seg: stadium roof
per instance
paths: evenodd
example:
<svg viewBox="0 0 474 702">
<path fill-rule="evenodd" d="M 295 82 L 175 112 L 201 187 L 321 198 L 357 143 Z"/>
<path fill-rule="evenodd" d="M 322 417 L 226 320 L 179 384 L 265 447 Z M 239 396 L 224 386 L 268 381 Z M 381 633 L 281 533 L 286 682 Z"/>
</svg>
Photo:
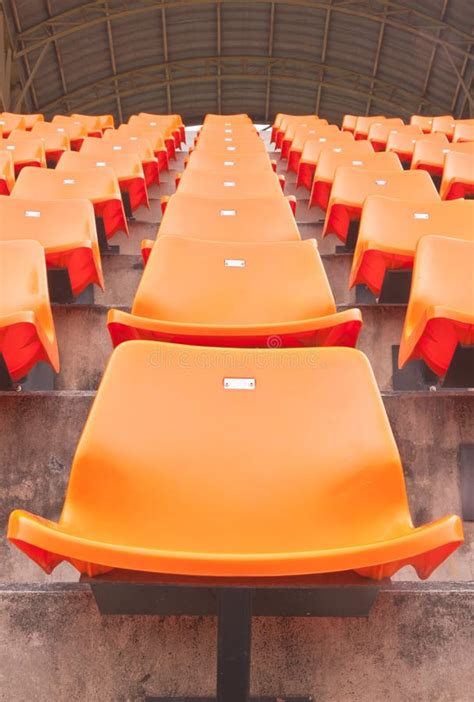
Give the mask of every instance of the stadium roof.
<svg viewBox="0 0 474 702">
<path fill-rule="evenodd" d="M 399 115 L 406 117 L 413 113 L 471 115 L 472 105 L 473 42 L 474 2 L 468 0 L 300 0 L 243 2 L 190 0 L 99 0 L 92 2 L 70 0 L 3 0 L 7 43 L 2 52 L 2 90 L 4 109 L 38 111 L 50 115 L 73 112 L 112 113 L 122 122 L 137 111 L 180 113 L 188 123 L 199 120 L 207 112 L 247 111 L 255 120 L 268 121 L 276 111 L 320 114 L 335 122 L 345 113 Z M 13 71 L 9 69 L 8 51 L 11 56 Z M 9 91 L 9 74 L 14 85 Z"/>
</svg>

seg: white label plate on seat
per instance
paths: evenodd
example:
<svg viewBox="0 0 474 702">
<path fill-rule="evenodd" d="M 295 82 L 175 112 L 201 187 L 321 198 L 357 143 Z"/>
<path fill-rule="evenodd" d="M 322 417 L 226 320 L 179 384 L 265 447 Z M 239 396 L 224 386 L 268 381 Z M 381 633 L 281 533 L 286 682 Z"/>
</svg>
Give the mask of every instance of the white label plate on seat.
<svg viewBox="0 0 474 702">
<path fill-rule="evenodd" d="M 224 389 L 229 390 L 254 390 L 256 386 L 256 382 L 255 378 L 224 378 Z"/>
<path fill-rule="evenodd" d="M 225 259 L 223 264 L 227 267 L 236 267 L 241 268 L 246 266 L 246 261 L 243 259 Z"/>
<path fill-rule="evenodd" d="M 236 210 L 220 210 L 220 215 L 223 216 L 235 216 L 236 214 Z"/>
</svg>

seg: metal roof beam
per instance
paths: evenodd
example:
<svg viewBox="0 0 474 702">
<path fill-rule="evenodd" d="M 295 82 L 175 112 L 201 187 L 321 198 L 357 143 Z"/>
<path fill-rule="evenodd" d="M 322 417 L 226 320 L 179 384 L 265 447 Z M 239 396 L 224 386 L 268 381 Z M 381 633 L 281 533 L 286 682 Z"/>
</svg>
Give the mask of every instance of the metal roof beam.
<svg viewBox="0 0 474 702">
<path fill-rule="evenodd" d="M 162 42 L 163 42 L 163 54 L 166 65 L 168 65 L 169 58 L 168 53 L 168 35 L 167 30 L 166 11 L 164 6 L 162 6 L 161 10 Z M 171 90 L 169 70 L 168 68 L 165 69 L 166 85 L 166 90 L 167 104 L 168 114 L 172 114 L 172 105 Z M 161 5 L 164 5 L 163 1 Z"/>
<path fill-rule="evenodd" d="M 21 34 L 21 26 L 15 0 L 10 0 L 10 4 L 12 12 L 14 24 L 17 36 L 16 40 L 18 41 L 18 35 Z M 27 78 L 31 71 L 28 54 L 24 54 L 22 61 L 25 73 Z M 30 92 L 33 104 L 36 110 L 38 110 L 38 101 L 36 92 L 33 84 L 31 84 Z M 25 50 L 25 44 L 20 38 L 19 45 Z M 16 59 L 15 51 L 13 57 L 15 61 Z M 22 87 L 24 87 L 25 81 L 23 81 Z"/>
<path fill-rule="evenodd" d="M 109 18 L 110 14 L 108 2 L 105 2 L 106 24 L 110 59 L 113 76 L 113 82 L 117 111 L 120 122 L 123 122 L 123 112 L 118 83 L 116 77 L 117 73 L 116 58 L 111 23 Z"/>
<path fill-rule="evenodd" d="M 274 29 L 275 23 L 275 4 L 274 2 L 271 3 L 270 18 L 269 28 L 268 47 L 268 57 L 271 58 L 273 54 Z M 268 122 L 269 118 L 270 101 L 271 89 L 271 66 L 269 62 L 267 80 L 266 84 L 265 107 L 264 113 L 265 117 L 265 122 Z"/>
<path fill-rule="evenodd" d="M 221 55 L 222 33 L 221 8 L 220 0 L 217 0 L 216 5 L 216 33 L 217 55 L 220 59 Z M 217 102 L 218 114 L 222 114 L 222 95 L 221 72 L 220 60 L 217 69 Z"/>
<path fill-rule="evenodd" d="M 458 79 L 458 84 L 462 89 L 469 104 L 469 109 L 471 114 L 474 104 L 474 100 L 471 94 L 470 90 L 466 84 L 448 48 L 444 46 L 445 52 L 452 67 Z"/>
<path fill-rule="evenodd" d="M 50 29 L 50 33 L 53 38 L 53 42 L 55 53 L 63 94 L 66 95 L 68 91 L 60 53 L 58 43 L 55 38 L 54 33 L 54 25 L 52 25 Z M 52 15 L 51 6 L 50 0 L 46 0 L 46 7 L 49 17 L 53 16 Z M 69 113 L 69 107 L 67 101 L 65 101 L 66 112 L 67 110 Z"/>
<path fill-rule="evenodd" d="M 383 39 L 385 30 L 386 10 L 384 12 L 384 22 L 380 26 L 377 46 L 374 61 L 372 72 L 372 80 L 370 86 L 370 94 L 369 92 L 366 108 L 366 115 L 369 115 L 370 113 L 373 97 L 373 93 L 375 81 L 377 75 L 380 59 L 381 52 L 383 43 Z"/>
<path fill-rule="evenodd" d="M 331 12 L 331 7 L 329 7 L 326 12 L 325 24 L 323 40 L 321 55 L 321 63 L 324 64 L 326 60 L 327 46 L 328 46 Z M 324 67 L 321 72 L 321 78 L 318 86 L 316 102 L 315 109 L 315 114 L 319 115 L 321 97 L 322 93 L 322 82 L 324 79 Z M 330 5 L 332 5 L 332 0 L 330 0 Z"/>
</svg>

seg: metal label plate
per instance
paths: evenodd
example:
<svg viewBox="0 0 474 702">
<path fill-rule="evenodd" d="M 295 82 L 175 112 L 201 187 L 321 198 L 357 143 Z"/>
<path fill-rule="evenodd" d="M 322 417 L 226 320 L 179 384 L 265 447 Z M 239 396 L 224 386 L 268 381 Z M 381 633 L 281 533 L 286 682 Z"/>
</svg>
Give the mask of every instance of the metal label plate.
<svg viewBox="0 0 474 702">
<path fill-rule="evenodd" d="M 429 213 L 417 212 L 415 212 L 413 216 L 415 218 L 413 219 L 422 220 L 428 220 L 429 218 Z"/>
<path fill-rule="evenodd" d="M 220 210 L 220 215 L 223 216 L 236 216 L 236 210 L 232 210 L 230 209 L 228 210 Z"/>
<path fill-rule="evenodd" d="M 24 214 L 25 214 L 25 217 L 32 218 L 38 218 L 41 216 L 41 212 L 40 211 L 30 210 L 26 210 Z"/>
<path fill-rule="evenodd" d="M 224 383 L 224 389 L 229 390 L 254 390 L 256 386 L 256 382 L 255 378 L 224 378 L 223 385 Z"/>
<path fill-rule="evenodd" d="M 223 264 L 227 267 L 231 267 L 242 268 L 246 266 L 246 261 L 243 259 L 225 259 Z"/>
</svg>

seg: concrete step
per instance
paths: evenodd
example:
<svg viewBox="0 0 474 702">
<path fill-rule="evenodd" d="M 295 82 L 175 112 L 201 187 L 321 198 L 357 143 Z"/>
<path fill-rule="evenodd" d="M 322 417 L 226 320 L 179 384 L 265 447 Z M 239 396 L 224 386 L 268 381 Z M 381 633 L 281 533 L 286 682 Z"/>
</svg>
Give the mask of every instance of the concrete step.
<svg viewBox="0 0 474 702">
<path fill-rule="evenodd" d="M 137 285 L 140 271 L 133 268 L 133 276 L 128 272 L 123 278 L 122 291 L 117 281 L 117 287 L 111 287 L 103 297 L 108 304 L 80 305 L 53 305 L 53 313 L 60 352 L 61 370 L 54 380 L 54 387 L 58 390 L 94 390 L 97 386 L 112 348 L 106 325 L 107 311 L 112 307 L 129 310 L 129 306 L 114 302 L 114 297 L 122 297 L 121 292 L 129 294 L 129 299 L 133 298 L 133 287 Z M 391 390 L 393 370 L 392 355 L 392 345 L 399 345 L 405 313 L 405 307 L 401 305 L 359 305 L 363 316 L 363 325 L 359 339 L 358 348 L 367 355 L 372 365 L 380 390 Z M 337 308 L 341 310 L 353 305 L 341 305 Z M 117 261 L 117 268 L 121 265 L 122 261 Z M 334 266 L 339 267 L 339 262 Z"/>
<path fill-rule="evenodd" d="M 0 506 L 0 524 L 3 535 L 10 510 L 20 507 L 51 519 L 57 519 L 63 502 L 72 457 L 94 396 L 93 392 L 68 392 L 42 393 L 0 393 L 0 484 L 3 490 Z M 461 443 L 474 443 L 474 406 L 471 393 L 442 391 L 437 393 L 423 392 L 383 393 L 383 399 L 403 462 L 412 516 L 416 526 L 449 513 L 461 514 L 459 447 Z M 465 522 L 466 543 L 445 562 L 432 577 L 444 580 L 460 581 L 474 579 L 474 522 Z M 0 552 L 0 581 L 32 582 L 45 578 L 41 570 L 22 554 L 3 542 Z M 53 579 L 77 579 L 77 574 L 66 564 L 55 571 Z M 397 576 L 405 580 L 415 577 L 411 569 L 407 568 Z"/>
<path fill-rule="evenodd" d="M 472 656 L 473 585 L 446 583 L 394 583 L 383 586 L 368 618 L 254 618 L 252 648 L 252 695 L 310 695 L 319 702 L 399 702 L 403 700 L 468 702 L 474 683 Z M 4 644 L 0 649 L 2 699 L 43 702 L 142 702 L 148 696 L 214 694 L 216 625 L 214 617 L 106 616 L 99 614 L 88 584 L 58 584 L 54 585 L 6 585 L 0 588 L 0 624 Z"/>
</svg>

